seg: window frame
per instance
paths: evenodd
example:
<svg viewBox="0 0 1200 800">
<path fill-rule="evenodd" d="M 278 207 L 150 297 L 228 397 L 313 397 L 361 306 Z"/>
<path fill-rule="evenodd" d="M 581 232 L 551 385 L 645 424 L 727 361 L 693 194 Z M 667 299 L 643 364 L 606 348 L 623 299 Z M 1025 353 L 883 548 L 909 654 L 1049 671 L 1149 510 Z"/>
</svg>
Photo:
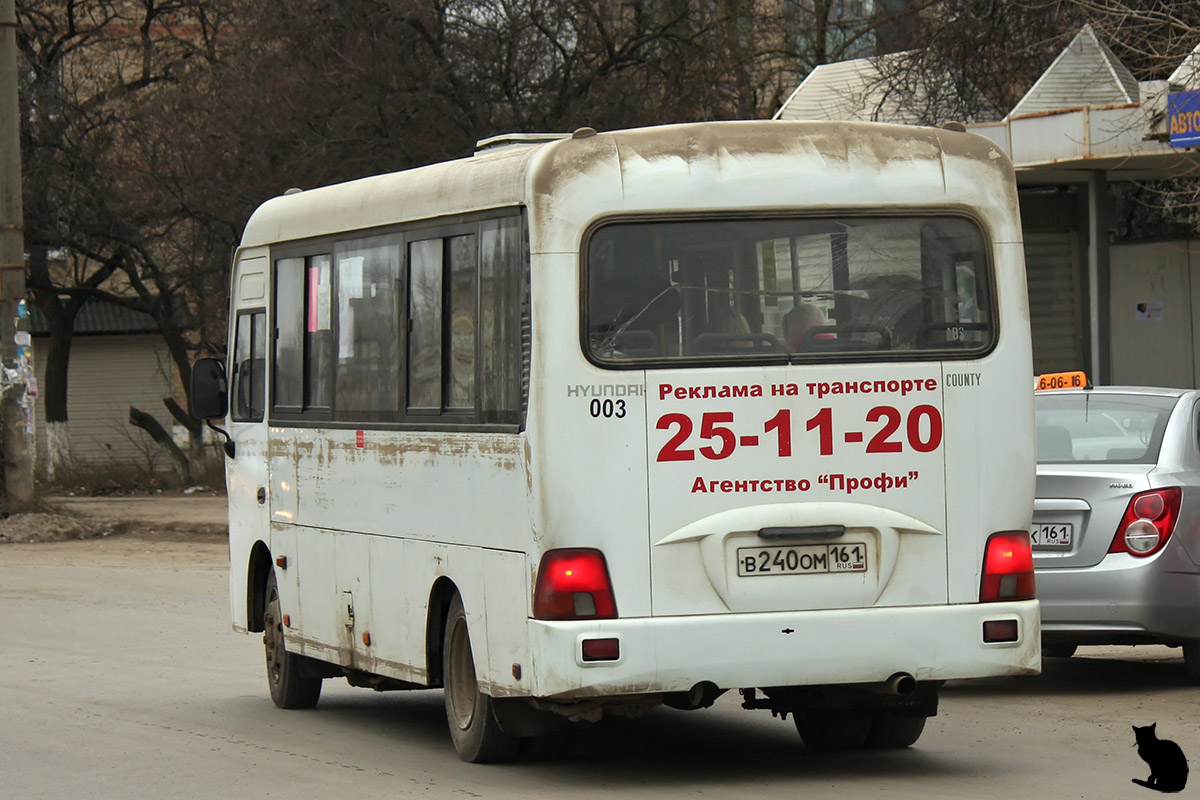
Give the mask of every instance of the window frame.
<svg viewBox="0 0 1200 800">
<path fill-rule="evenodd" d="M 262 306 L 235 309 L 232 346 L 229 351 L 230 358 L 229 415 L 232 423 L 261 423 L 266 418 L 269 398 L 268 365 L 272 363 L 272 351 L 266 344 L 273 340 L 268 309 Z M 263 373 L 260 380 L 261 386 L 261 406 L 257 415 L 239 416 L 238 393 L 242 384 L 241 365 L 238 360 L 238 345 L 241 341 L 240 334 L 241 321 L 245 318 L 250 320 L 248 329 L 250 361 L 254 359 L 254 350 L 257 339 L 254 329 L 254 317 L 261 314 L 263 318 Z"/>
<path fill-rule="evenodd" d="M 515 410 L 515 422 L 484 421 L 497 412 L 482 408 L 485 400 L 483 365 L 481 256 L 483 223 L 499 219 L 513 219 L 516 223 L 517 248 L 514 267 L 519 290 L 507 312 L 518 333 L 515 356 L 516 374 L 503 376 L 499 380 L 520 382 L 528 367 L 528 354 L 521 345 L 519 332 L 526 323 L 530 276 L 527 211 L 522 205 L 484 212 L 459 214 L 367 229 L 355 229 L 324 236 L 274 244 L 269 253 L 271 295 L 268 312 L 268 359 L 274 366 L 279 326 L 277 286 L 279 261 L 292 258 L 305 258 L 306 269 L 310 257 L 328 255 L 331 259 L 331 326 L 340 336 L 337 253 L 359 241 L 384 236 L 396 236 L 400 249 L 398 315 L 399 382 L 396 407 L 389 420 L 338 419 L 337 359 L 335 355 L 332 376 L 333 394 L 329 408 L 296 409 L 276 407 L 274 385 L 268 381 L 265 413 L 270 424 L 291 427 L 440 431 L 515 432 L 523 429 L 528 399 L 523 386 L 516 391 L 521 407 Z M 411 413 L 408 407 L 408 361 L 410 334 L 410 243 L 439 238 L 445 254 L 449 237 L 467 234 L 474 236 L 475 257 L 473 327 L 473 404 L 471 409 L 445 409 L 445 387 L 442 409 Z M 443 341 L 448 333 L 447 322 L 443 320 Z M 444 362 L 447 356 L 444 340 L 441 356 Z M 447 274 L 448 262 L 443 262 L 443 277 Z M 448 299 L 443 286 L 443 308 Z"/>
<path fill-rule="evenodd" d="M 290 245 L 278 250 L 273 247 L 268 255 L 268 284 L 270 288 L 269 309 L 269 336 L 271 344 L 269 358 L 273 369 L 276 363 L 276 347 L 279 339 L 278 294 L 279 261 L 296 258 L 304 260 L 304 271 L 308 270 L 310 258 L 326 256 L 333 260 L 335 237 L 323 237 L 319 239 Z M 297 410 L 290 410 L 294 407 L 278 408 L 275 393 L 275 382 L 272 378 L 267 406 L 269 421 L 298 419 L 327 421 L 332 419 L 332 405 L 327 409 L 301 407 Z M 331 310 L 332 324 L 336 330 L 337 320 L 337 309 L 335 304 Z M 301 351 L 301 368 L 306 368 L 307 351 Z M 303 323 L 304 313 L 301 317 L 301 341 L 303 345 Z M 306 386 L 302 384 L 301 389 L 302 403 Z M 331 284 L 333 279 L 332 271 L 336 267 L 331 265 Z"/>
<path fill-rule="evenodd" d="M 482 416 L 480 387 L 481 379 L 480 339 L 481 321 L 481 283 L 479 279 L 480 253 L 482 243 L 479 234 L 480 220 L 473 220 L 469 223 L 444 225 L 434 228 L 420 229 L 417 236 L 404 236 L 402 267 L 405 291 L 404 374 L 402 378 L 402 414 L 408 420 L 424 420 L 431 419 L 477 421 Z M 441 241 L 440 283 L 442 304 L 439 309 L 440 334 L 439 407 L 413 407 L 408 402 L 410 355 L 412 320 L 407 312 L 411 310 L 412 265 L 409 257 L 413 243 L 435 240 Z M 447 358 L 450 348 L 452 319 L 449 311 L 451 280 L 451 265 L 449 239 L 468 235 L 474 237 L 475 268 L 474 279 L 474 311 L 473 380 L 472 384 L 473 402 L 471 409 L 448 407 Z"/>
<path fill-rule="evenodd" d="M 783 211 L 766 211 L 647 213 L 634 213 L 606 216 L 593 222 L 583 231 L 578 252 L 579 288 L 579 345 L 584 358 L 592 365 L 608 371 L 675 369 L 705 369 L 713 367 L 846 364 L 851 363 L 880 363 L 976 360 L 985 357 L 997 347 L 1003 333 L 998 312 L 996 270 L 994 254 L 995 240 L 985 218 L 970 208 L 913 206 L 896 209 L 831 209 Z M 654 358 L 625 362 L 617 362 L 598 358 L 592 351 L 589 335 L 591 321 L 589 308 L 590 276 L 589 254 L 592 240 L 601 229 L 614 225 L 655 223 L 765 221 L 801 221 L 851 219 L 962 219 L 971 223 L 981 236 L 984 257 L 982 265 L 986 273 L 987 309 L 993 331 L 985 347 L 889 351 L 845 351 L 825 353 L 774 353 L 727 355 L 694 355 L 683 358 Z"/>
</svg>

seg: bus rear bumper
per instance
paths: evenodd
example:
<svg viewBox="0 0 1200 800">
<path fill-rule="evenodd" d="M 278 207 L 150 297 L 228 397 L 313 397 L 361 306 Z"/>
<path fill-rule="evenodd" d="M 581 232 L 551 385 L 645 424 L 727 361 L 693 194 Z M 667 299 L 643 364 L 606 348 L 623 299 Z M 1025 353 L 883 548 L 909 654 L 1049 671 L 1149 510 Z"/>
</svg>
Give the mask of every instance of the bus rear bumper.
<svg viewBox="0 0 1200 800">
<path fill-rule="evenodd" d="M 619 619 L 596 621 L 528 621 L 532 685 L 496 692 L 503 695 L 528 695 L 559 700 L 688 690 L 700 682 L 710 682 L 723 689 L 782 686 L 809 686 L 884 682 L 898 673 L 907 673 L 919 681 L 1039 674 L 1040 670 L 1040 620 L 1038 600 L 979 604 Z M 584 642 L 597 639 L 616 639 L 619 657 L 609 660 L 587 660 Z M 1016 621 L 1016 641 L 985 642 L 984 622 Z"/>
</svg>

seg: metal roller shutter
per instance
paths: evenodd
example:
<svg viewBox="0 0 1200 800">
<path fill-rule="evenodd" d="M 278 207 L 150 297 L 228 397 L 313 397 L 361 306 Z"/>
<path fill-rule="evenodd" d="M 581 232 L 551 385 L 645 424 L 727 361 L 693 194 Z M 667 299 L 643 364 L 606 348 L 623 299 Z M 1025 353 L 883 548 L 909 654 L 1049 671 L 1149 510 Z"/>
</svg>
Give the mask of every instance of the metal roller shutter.
<svg viewBox="0 0 1200 800">
<path fill-rule="evenodd" d="M 1033 358 L 1035 374 L 1072 370 L 1087 370 L 1084 355 L 1084 327 L 1082 293 L 1079 275 L 1076 234 L 1069 232 L 1026 232 L 1024 244 L 1032 334 Z"/>
</svg>

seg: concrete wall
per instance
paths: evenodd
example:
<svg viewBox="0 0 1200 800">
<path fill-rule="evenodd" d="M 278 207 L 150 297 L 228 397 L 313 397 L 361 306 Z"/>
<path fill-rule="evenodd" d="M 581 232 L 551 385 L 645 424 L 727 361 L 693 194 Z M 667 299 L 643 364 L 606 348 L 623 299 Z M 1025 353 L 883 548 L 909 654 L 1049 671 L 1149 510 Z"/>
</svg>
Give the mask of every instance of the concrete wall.
<svg viewBox="0 0 1200 800">
<path fill-rule="evenodd" d="M 1200 322 L 1200 242 L 1193 239 L 1111 245 L 1110 253 L 1110 313 L 1112 380 L 1113 384 L 1156 385 L 1195 388 L 1200 374 L 1200 350 L 1196 344 L 1196 332 Z"/>
</svg>

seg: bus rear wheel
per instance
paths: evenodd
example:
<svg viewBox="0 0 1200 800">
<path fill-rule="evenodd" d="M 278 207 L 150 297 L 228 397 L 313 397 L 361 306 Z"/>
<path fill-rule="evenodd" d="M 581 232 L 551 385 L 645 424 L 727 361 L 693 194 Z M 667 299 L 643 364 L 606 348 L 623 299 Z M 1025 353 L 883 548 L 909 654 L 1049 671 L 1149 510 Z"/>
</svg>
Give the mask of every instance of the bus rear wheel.
<svg viewBox="0 0 1200 800">
<path fill-rule="evenodd" d="M 265 592 L 264 632 L 263 636 L 268 682 L 272 700 L 277 707 L 283 709 L 308 709 L 316 706 L 321 693 L 322 679 L 305 676 L 302 671 L 302 657 L 285 649 L 284 635 L 277 582 L 273 570 L 268 577 Z"/>
<path fill-rule="evenodd" d="M 793 717 L 797 729 L 804 744 L 811 749 L 825 751 L 856 749 L 863 746 L 872 729 L 872 718 L 865 714 L 841 710 L 812 710 L 794 713 Z"/>
<path fill-rule="evenodd" d="M 865 742 L 866 747 L 877 749 L 895 749 L 909 747 L 920 738 L 926 723 L 926 716 L 921 716 L 887 714 L 878 716 L 873 720 L 870 731 Z"/>
<path fill-rule="evenodd" d="M 1189 640 L 1182 645 L 1186 675 L 1190 683 L 1195 684 L 1200 684 L 1200 640 Z"/>
<path fill-rule="evenodd" d="M 461 598 L 456 594 L 451 603 L 444 630 L 442 658 L 445 710 L 452 740 L 461 759 L 473 763 L 497 762 L 510 760 L 517 754 L 519 739 L 505 734 L 499 725 L 492 707 L 492 699 L 480 691 L 478 686 L 466 617 Z"/>
</svg>

